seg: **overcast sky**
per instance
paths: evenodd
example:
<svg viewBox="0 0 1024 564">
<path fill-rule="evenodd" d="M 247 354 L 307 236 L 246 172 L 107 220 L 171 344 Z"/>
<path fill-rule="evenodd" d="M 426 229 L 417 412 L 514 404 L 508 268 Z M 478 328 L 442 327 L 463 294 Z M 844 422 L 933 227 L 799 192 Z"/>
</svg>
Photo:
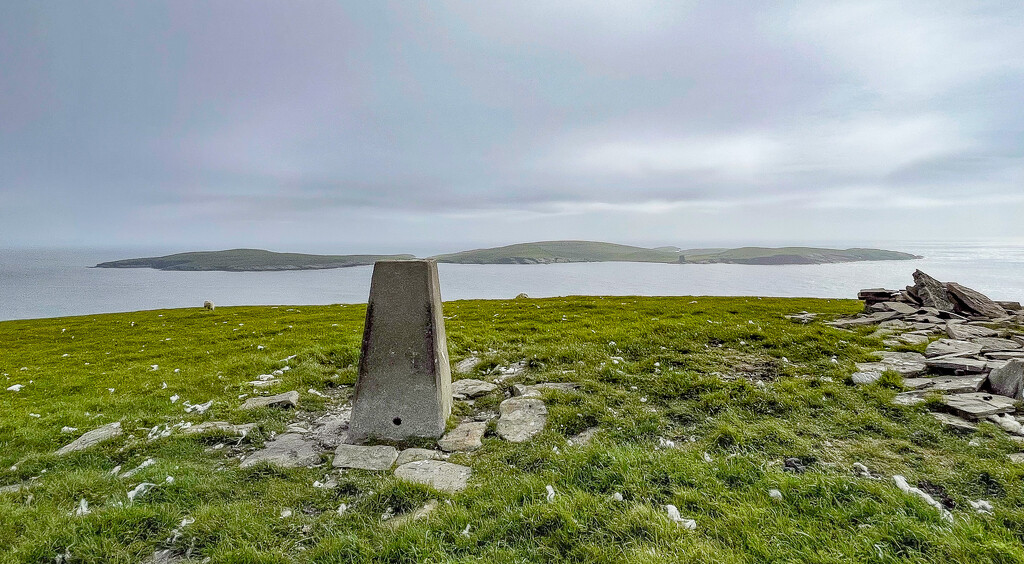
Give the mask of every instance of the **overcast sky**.
<svg viewBox="0 0 1024 564">
<path fill-rule="evenodd" d="M 339 2 L 136 2 L 0 1 L 0 246 L 159 245 L 189 250 L 249 246 L 283 250 L 386 251 L 435 246 L 441 250 L 561 238 L 680 245 L 727 241 L 753 243 L 1024 238 L 1024 3 L 1011 2 L 703 2 L 593 1 Z"/>
</svg>

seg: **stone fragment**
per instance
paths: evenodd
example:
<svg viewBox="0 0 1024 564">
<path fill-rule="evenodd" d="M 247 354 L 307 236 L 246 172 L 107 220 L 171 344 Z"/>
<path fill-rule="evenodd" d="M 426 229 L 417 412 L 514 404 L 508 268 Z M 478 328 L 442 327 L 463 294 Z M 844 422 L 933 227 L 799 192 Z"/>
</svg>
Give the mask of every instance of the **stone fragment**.
<svg viewBox="0 0 1024 564">
<path fill-rule="evenodd" d="M 858 327 L 868 326 L 878 324 L 881 320 L 866 316 L 859 317 L 840 319 L 827 323 L 827 325 L 840 329 L 850 329 Z"/>
<path fill-rule="evenodd" d="M 1002 351 L 1012 351 L 1022 349 L 1022 345 L 1011 339 L 1005 339 L 993 337 L 980 337 L 972 340 L 973 343 L 980 346 L 982 353 Z"/>
<path fill-rule="evenodd" d="M 945 286 L 941 282 L 930 276 L 920 270 L 916 270 L 913 274 L 914 284 L 914 293 L 921 301 L 924 307 L 931 307 L 941 311 L 953 311 L 954 308 L 952 302 L 948 298 Z"/>
<path fill-rule="evenodd" d="M 406 261 L 379 261 L 374 265 L 351 421 L 349 427 L 350 440 L 359 443 L 371 438 L 398 440 L 421 437 L 436 438 L 442 436 L 452 405 L 452 386 L 436 262 L 429 260 L 410 260 Z"/>
<path fill-rule="evenodd" d="M 925 358 L 922 354 L 914 352 L 896 352 L 884 351 L 882 355 L 881 363 L 890 369 L 895 371 L 906 377 L 918 376 L 927 372 L 927 368 L 925 364 Z"/>
<path fill-rule="evenodd" d="M 401 466 L 408 463 L 423 460 L 439 460 L 443 458 L 443 454 L 435 450 L 419 448 L 409 448 L 401 451 L 398 456 L 395 462 L 395 466 Z"/>
<path fill-rule="evenodd" d="M 527 385 L 517 384 L 513 386 L 512 391 L 513 395 L 526 398 L 538 398 L 542 396 L 542 392 L 546 390 L 553 390 L 567 392 L 578 390 L 580 385 L 575 383 L 556 382 L 552 383 L 542 383 L 531 385 Z"/>
<path fill-rule="evenodd" d="M 937 391 L 945 393 L 966 393 L 975 392 L 980 389 L 986 378 L 984 375 L 972 375 L 970 376 L 942 376 L 931 378 L 931 383 L 925 388 L 929 391 Z"/>
<path fill-rule="evenodd" d="M 487 422 L 466 422 L 460 424 L 443 436 L 438 442 L 438 446 L 443 450 L 447 452 L 455 452 L 459 451 L 464 452 L 472 451 L 482 447 L 482 439 L 487 427 Z"/>
<path fill-rule="evenodd" d="M 427 518 L 439 505 L 438 500 L 432 499 L 426 502 L 425 505 L 414 511 L 397 516 L 387 521 L 389 527 L 396 529 L 413 522 Z"/>
<path fill-rule="evenodd" d="M 233 424 L 222 421 L 208 421 L 181 430 L 184 435 L 192 435 L 217 432 L 229 435 L 244 436 L 248 434 L 255 426 L 255 424 Z"/>
<path fill-rule="evenodd" d="M 905 303 L 892 301 L 880 303 L 888 311 L 896 312 L 902 315 L 909 315 L 917 313 L 918 308 Z"/>
<path fill-rule="evenodd" d="M 333 449 L 342 444 L 347 443 L 348 435 L 348 427 L 351 413 L 349 409 L 342 409 L 336 412 L 331 413 L 321 417 L 314 421 L 314 429 L 313 436 L 314 440 L 324 448 Z"/>
<path fill-rule="evenodd" d="M 477 356 L 470 356 L 456 363 L 455 368 L 455 372 L 458 374 L 467 374 L 472 373 L 475 367 L 479 364 L 480 360 Z"/>
<path fill-rule="evenodd" d="M 1018 400 L 1024 399 L 1024 360 L 1018 359 L 1014 359 L 1009 361 L 1004 367 L 993 370 L 989 373 L 987 383 L 988 388 L 994 393 Z"/>
<path fill-rule="evenodd" d="M 571 445 L 583 446 L 589 444 L 600 428 L 596 427 L 591 427 L 569 438 L 567 442 Z"/>
<path fill-rule="evenodd" d="M 955 323 L 947 322 L 946 330 L 947 334 L 951 339 L 960 340 L 969 340 L 980 337 L 995 337 L 998 333 L 994 330 L 989 328 L 961 323 Z"/>
<path fill-rule="evenodd" d="M 860 369 L 862 365 L 858 365 L 859 371 L 852 374 L 851 379 L 854 384 L 860 385 L 864 385 L 872 383 L 880 379 L 882 375 L 882 370 L 866 370 Z"/>
<path fill-rule="evenodd" d="M 933 382 L 933 378 L 918 377 L 920 378 L 904 378 L 902 383 L 904 387 L 913 390 L 921 389 L 930 387 Z"/>
<path fill-rule="evenodd" d="M 997 300 L 994 302 L 1008 312 L 1018 312 L 1024 308 L 1020 302 L 1012 301 L 999 301 Z"/>
<path fill-rule="evenodd" d="M 547 410 L 543 401 L 533 398 L 511 398 L 502 402 L 499 406 L 500 417 L 497 423 L 497 432 L 503 439 L 516 443 L 526 441 L 542 431 L 546 422 Z"/>
<path fill-rule="evenodd" d="M 1008 413 L 1014 411 L 1014 400 L 1008 397 L 980 392 L 950 395 L 942 397 L 942 402 L 965 417 L 976 419 L 999 413 Z"/>
<path fill-rule="evenodd" d="M 1024 453 L 1013 453 L 1006 456 L 1012 462 L 1020 464 L 1024 464 Z"/>
<path fill-rule="evenodd" d="M 985 357 L 994 360 L 1005 360 L 1024 359 L 1024 351 L 999 351 L 995 352 L 989 352 L 984 354 Z"/>
<path fill-rule="evenodd" d="M 954 282 L 946 284 L 947 292 L 954 300 L 959 307 L 958 310 L 990 318 L 998 318 L 1006 315 L 1006 311 L 1000 306 L 982 293 Z"/>
<path fill-rule="evenodd" d="M 929 339 L 927 336 L 913 333 L 907 333 L 898 336 L 897 339 L 903 343 L 914 346 L 923 344 L 928 343 Z"/>
<path fill-rule="evenodd" d="M 453 396 L 458 399 L 474 398 L 489 393 L 497 388 L 496 385 L 482 380 L 474 379 L 463 379 L 452 382 L 452 388 Z"/>
<path fill-rule="evenodd" d="M 1007 432 L 1013 434 L 1022 435 L 1022 424 L 1009 414 L 994 414 L 986 417 L 987 420 L 997 425 Z"/>
<path fill-rule="evenodd" d="M 423 460 L 408 463 L 400 466 L 394 472 L 395 476 L 404 480 L 429 486 L 446 493 L 456 493 L 465 489 L 472 472 L 471 468 L 447 462 L 434 460 Z"/>
<path fill-rule="evenodd" d="M 966 374 L 973 373 L 981 373 L 986 371 L 988 365 L 985 361 L 961 357 L 952 357 L 946 356 L 930 358 L 926 361 L 926 365 L 930 368 L 949 371 Z"/>
<path fill-rule="evenodd" d="M 893 398 L 893 402 L 895 405 L 908 406 L 908 407 L 917 405 L 925 402 L 925 393 L 918 391 L 913 391 L 909 392 L 903 392 L 898 394 Z"/>
<path fill-rule="evenodd" d="M 392 446 L 367 446 L 343 444 L 337 447 L 332 465 L 338 468 L 351 468 L 369 470 L 388 470 L 398 458 L 398 451 Z"/>
<path fill-rule="evenodd" d="M 939 339 L 929 344 L 926 348 L 924 353 L 926 357 L 933 357 L 949 355 L 967 356 L 979 354 L 982 346 L 965 340 Z"/>
<path fill-rule="evenodd" d="M 121 422 L 113 422 L 87 432 L 82 435 L 78 438 L 56 451 L 56 455 L 63 455 L 82 450 L 92 447 L 122 434 Z"/>
<path fill-rule="evenodd" d="M 248 382 L 248 384 L 254 387 L 259 388 L 271 387 L 281 383 L 281 379 L 271 379 L 269 380 L 257 380 Z"/>
<path fill-rule="evenodd" d="M 247 468 L 265 462 L 278 467 L 290 468 L 314 466 L 321 460 L 315 442 L 305 440 L 302 435 L 295 433 L 281 434 L 273 440 L 266 443 L 265 448 L 252 454 L 241 463 L 240 468 Z"/>
<path fill-rule="evenodd" d="M 249 410 L 267 407 L 287 409 L 299 406 L 299 393 L 296 391 L 290 391 L 285 393 L 269 396 L 249 397 L 242 405 L 240 409 L 245 410 Z"/>
<path fill-rule="evenodd" d="M 949 427 L 961 431 L 975 431 L 978 429 L 977 425 L 970 422 L 960 417 L 944 413 L 932 413 L 930 414 L 944 426 Z"/>
</svg>

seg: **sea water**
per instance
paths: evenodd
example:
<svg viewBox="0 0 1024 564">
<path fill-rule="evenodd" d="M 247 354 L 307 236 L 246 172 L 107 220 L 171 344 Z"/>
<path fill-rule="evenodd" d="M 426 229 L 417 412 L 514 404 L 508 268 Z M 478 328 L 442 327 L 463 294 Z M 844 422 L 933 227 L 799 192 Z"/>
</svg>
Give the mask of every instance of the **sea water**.
<svg viewBox="0 0 1024 564">
<path fill-rule="evenodd" d="M 918 268 L 943 281 L 957 281 L 999 300 L 1024 300 L 1024 245 L 988 243 L 888 243 L 884 248 L 922 255 L 924 259 L 813 265 L 769 265 L 617 263 L 586 263 L 535 265 L 438 265 L 443 299 L 510 299 L 523 292 L 532 297 L 579 295 L 687 295 L 855 298 L 858 289 L 873 287 L 901 288 L 912 283 L 911 273 Z M 372 266 L 324 270 L 265 272 L 178 272 L 147 269 L 109 269 L 91 268 L 99 262 L 147 255 L 136 250 L 24 249 L 0 251 L 0 320 L 49 317 L 168 308 L 199 307 L 208 299 L 219 306 L 250 305 L 364 303 L 368 296 Z"/>
</svg>

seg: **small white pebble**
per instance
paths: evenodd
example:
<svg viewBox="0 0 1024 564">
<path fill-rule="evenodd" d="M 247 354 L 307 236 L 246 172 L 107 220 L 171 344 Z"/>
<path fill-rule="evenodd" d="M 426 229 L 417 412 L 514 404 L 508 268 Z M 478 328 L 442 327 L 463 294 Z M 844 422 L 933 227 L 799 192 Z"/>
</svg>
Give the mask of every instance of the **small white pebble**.
<svg viewBox="0 0 1024 564">
<path fill-rule="evenodd" d="M 169 399 L 172 404 L 177 402 L 180 397 L 179 395 L 175 394 L 176 395 L 172 395 Z"/>
<path fill-rule="evenodd" d="M 292 511 L 289 509 L 283 509 L 280 513 L 280 518 L 284 519 L 292 516 Z"/>
<path fill-rule="evenodd" d="M 115 390 L 115 388 L 107 388 L 108 392 L 113 393 Z"/>
<path fill-rule="evenodd" d="M 72 433 L 78 430 L 78 428 L 67 426 L 63 426 L 61 430 L 62 433 Z"/>
<path fill-rule="evenodd" d="M 618 502 L 622 502 L 623 501 L 623 497 L 621 493 L 619 492 L 615 492 L 610 496 L 611 500 Z"/>
<path fill-rule="evenodd" d="M 36 418 L 41 418 L 41 415 L 36 413 L 29 413 L 29 416 Z"/>
<path fill-rule="evenodd" d="M 773 499 L 779 501 L 783 500 L 783 495 L 780 490 L 776 489 L 770 489 L 769 492 L 769 496 Z"/>
<path fill-rule="evenodd" d="M 16 392 L 20 391 L 24 386 L 23 384 L 16 384 L 7 388 L 7 391 L 11 391 Z"/>
<path fill-rule="evenodd" d="M 692 519 L 686 519 L 682 518 L 677 508 L 673 505 L 670 504 L 665 506 L 668 515 L 671 520 L 681 525 L 688 530 L 696 530 L 696 521 Z"/>
<path fill-rule="evenodd" d="M 344 503 L 341 503 L 336 511 L 336 512 L 339 516 L 344 514 L 348 509 L 348 505 Z"/>
<path fill-rule="evenodd" d="M 976 512 L 980 514 L 991 514 L 994 509 L 991 503 L 985 500 L 970 501 L 969 499 L 969 503 Z"/>
<path fill-rule="evenodd" d="M 466 526 L 461 533 L 462 536 L 467 538 L 470 536 L 471 526 L 472 525 L 468 524 Z"/>
<path fill-rule="evenodd" d="M 713 461 L 712 457 L 706 452 L 704 452 L 702 456 L 704 461 L 707 463 L 712 463 Z"/>
<path fill-rule="evenodd" d="M 86 499 L 82 498 L 80 501 L 78 506 L 74 513 L 75 516 L 84 516 L 90 514 L 91 512 L 89 508 L 88 503 Z"/>
<path fill-rule="evenodd" d="M 151 370 L 154 371 L 158 369 L 160 367 L 156 364 L 152 365 L 151 366 Z"/>
<path fill-rule="evenodd" d="M 555 498 L 555 491 L 552 485 L 547 485 L 546 487 L 547 493 L 546 500 L 549 502 L 553 502 Z"/>
</svg>

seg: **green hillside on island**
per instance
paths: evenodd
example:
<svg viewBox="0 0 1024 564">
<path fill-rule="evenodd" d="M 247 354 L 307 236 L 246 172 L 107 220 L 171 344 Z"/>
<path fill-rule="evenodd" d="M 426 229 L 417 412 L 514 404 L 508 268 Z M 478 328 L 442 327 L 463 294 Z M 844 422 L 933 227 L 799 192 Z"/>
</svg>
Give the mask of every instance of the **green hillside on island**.
<svg viewBox="0 0 1024 564">
<path fill-rule="evenodd" d="M 609 243 L 585 241 L 545 241 L 466 251 L 432 257 L 439 262 L 470 264 L 534 264 L 584 262 L 640 262 L 705 264 L 714 263 L 757 264 L 814 264 L 882 260 L 911 260 L 923 257 L 907 253 L 876 249 L 853 248 L 844 250 L 806 247 L 786 247 L 780 248 L 746 247 L 734 249 L 693 249 L 685 250 L 672 247 L 647 248 Z"/>
<path fill-rule="evenodd" d="M 233 249 L 220 251 L 187 252 L 158 257 L 139 258 L 104 262 L 96 265 L 97 268 L 149 268 L 172 271 L 265 271 L 329 269 L 355 266 L 372 265 L 376 260 L 399 259 L 411 259 L 416 257 L 407 254 L 395 255 L 319 255 L 295 253 L 280 253 L 257 249 Z"/>
<path fill-rule="evenodd" d="M 802 247 L 766 248 L 760 247 L 691 249 L 685 250 L 674 247 L 648 248 L 595 241 L 543 241 L 464 251 L 431 257 L 439 262 L 463 264 L 535 264 L 597 262 L 689 263 L 698 264 L 721 263 L 778 265 L 785 264 L 814 264 L 882 260 L 907 260 L 923 258 L 917 255 L 887 250 L 854 248 L 846 250 Z M 374 255 L 318 255 L 295 253 L 281 253 L 256 249 L 234 249 L 218 251 L 188 252 L 163 256 L 118 260 L 96 264 L 97 268 L 148 268 L 173 271 L 266 271 L 327 269 L 369 265 L 379 260 L 396 260 L 417 258 L 410 254 Z"/>
</svg>

